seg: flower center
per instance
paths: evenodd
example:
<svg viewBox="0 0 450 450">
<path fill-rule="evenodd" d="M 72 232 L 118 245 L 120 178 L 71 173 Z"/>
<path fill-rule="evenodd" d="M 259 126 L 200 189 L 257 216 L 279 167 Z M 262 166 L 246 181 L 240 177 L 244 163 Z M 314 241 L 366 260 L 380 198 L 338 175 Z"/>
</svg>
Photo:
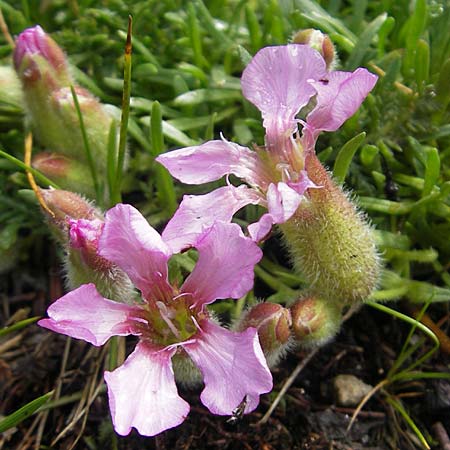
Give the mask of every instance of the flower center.
<svg viewBox="0 0 450 450">
<path fill-rule="evenodd" d="M 142 309 L 142 315 L 138 318 L 136 318 L 135 325 L 141 338 L 146 339 L 159 346 L 164 347 L 185 341 L 192 337 L 198 330 L 197 323 L 201 320 L 204 313 L 191 306 L 193 302 L 191 294 L 183 294 L 172 297 L 169 301 L 152 301 L 146 304 Z"/>
</svg>

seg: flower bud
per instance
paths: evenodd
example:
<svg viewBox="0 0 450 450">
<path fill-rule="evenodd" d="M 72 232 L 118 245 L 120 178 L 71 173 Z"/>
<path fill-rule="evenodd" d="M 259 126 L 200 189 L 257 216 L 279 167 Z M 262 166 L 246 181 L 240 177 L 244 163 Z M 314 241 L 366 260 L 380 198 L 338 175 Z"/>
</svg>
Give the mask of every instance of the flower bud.
<svg viewBox="0 0 450 450">
<path fill-rule="evenodd" d="M 292 331 L 296 340 L 300 345 L 309 347 L 323 345 L 335 336 L 340 327 L 341 321 L 341 309 L 334 303 L 316 296 L 310 296 L 297 300 L 290 308 L 292 319 Z"/>
<path fill-rule="evenodd" d="M 104 215 L 89 202 L 85 200 L 80 196 L 71 192 L 59 190 L 50 189 L 41 191 L 42 197 L 53 216 L 46 211 L 53 233 L 65 249 L 64 263 L 66 272 L 66 280 L 69 289 L 74 289 L 85 283 L 94 283 L 101 294 L 110 299 L 127 302 L 134 296 L 133 286 L 127 275 L 113 263 L 98 254 L 98 245 L 104 222 Z"/>
<path fill-rule="evenodd" d="M 95 197 L 95 191 L 90 171 L 87 165 L 81 163 L 76 160 L 60 154 L 47 152 L 41 152 L 33 157 L 32 163 L 32 167 L 38 170 L 47 177 L 56 183 L 61 189 L 76 192 L 85 195 L 90 198 Z"/>
<path fill-rule="evenodd" d="M 260 343 L 269 366 L 274 366 L 282 356 L 287 347 L 291 332 L 290 328 L 291 324 L 291 318 L 289 310 L 278 304 L 268 302 L 264 302 L 256 305 L 244 313 L 238 323 L 234 328 L 238 331 L 243 331 L 248 328 L 252 327 L 257 329 Z"/>
<path fill-rule="evenodd" d="M 321 298 L 339 305 L 358 303 L 367 298 L 375 288 L 380 274 L 380 262 L 375 243 L 373 232 L 366 219 L 356 208 L 339 186 L 335 184 L 326 170 L 321 164 L 314 152 L 310 152 L 305 160 L 308 177 L 321 189 L 309 189 L 305 198 L 292 218 L 284 224 L 280 225 L 295 265 L 305 277 L 309 284 L 309 290 Z"/>
<path fill-rule="evenodd" d="M 89 202 L 79 195 L 69 191 L 50 189 L 42 189 L 40 192 L 49 210 L 53 212 L 53 216 L 44 210 L 46 214 L 52 229 L 59 241 L 64 245 L 68 245 L 68 236 L 69 224 L 68 219 L 86 219 L 90 220 L 103 218 L 102 213 Z"/>
<path fill-rule="evenodd" d="M 38 25 L 22 32 L 16 40 L 16 44 L 13 55 L 14 66 L 25 87 L 34 84 L 42 84 L 46 86 L 48 90 L 53 90 L 59 86 L 70 85 L 72 81 L 69 72 L 68 65 L 64 53 L 52 38 L 44 32 L 45 31 Z"/>
<path fill-rule="evenodd" d="M 49 107 L 58 119 L 61 129 L 60 140 L 52 146 L 50 142 L 44 143 L 47 147 L 58 149 L 59 152 L 78 160 L 82 161 L 87 164 L 85 145 L 83 141 L 78 114 L 70 87 L 65 87 L 56 90 L 51 94 Z M 88 140 L 91 151 L 95 153 L 95 162 L 97 170 L 104 172 L 106 165 L 109 132 L 113 118 L 103 105 L 86 89 L 76 86 L 74 89 L 76 94 Z"/>
<path fill-rule="evenodd" d="M 85 145 L 81 130 L 80 121 L 71 90 L 73 85 L 78 100 L 90 149 L 93 153 L 93 159 L 100 181 L 105 175 L 109 132 L 114 118 L 106 106 L 101 104 L 89 91 L 75 85 L 70 73 L 68 63 L 63 52 L 58 46 L 40 27 L 36 27 L 25 30 L 17 39 L 14 54 L 14 65 L 22 84 L 28 120 L 37 139 L 41 145 L 88 167 L 88 162 Z M 76 186 L 74 190 L 92 196 L 92 190 L 86 188 L 91 184 L 90 175 L 85 177 L 84 186 Z M 71 167 L 76 170 L 86 173 L 85 169 Z"/>
<path fill-rule="evenodd" d="M 303 44 L 307 45 L 316 50 L 320 53 L 326 62 L 326 66 L 328 70 L 332 70 L 336 63 L 336 52 L 333 44 L 329 36 L 316 29 L 306 29 L 297 32 L 293 38 L 293 43 L 299 44 Z"/>
</svg>

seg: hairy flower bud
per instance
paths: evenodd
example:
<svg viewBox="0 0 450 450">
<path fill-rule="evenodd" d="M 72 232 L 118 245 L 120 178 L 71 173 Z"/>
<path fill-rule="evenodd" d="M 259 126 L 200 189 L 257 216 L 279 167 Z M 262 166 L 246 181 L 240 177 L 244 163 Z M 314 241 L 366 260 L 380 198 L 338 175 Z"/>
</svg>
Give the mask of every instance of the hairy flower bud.
<svg viewBox="0 0 450 450">
<path fill-rule="evenodd" d="M 77 194 L 67 191 L 50 189 L 40 191 L 47 206 L 53 215 L 46 211 L 50 227 L 54 235 L 62 245 L 65 251 L 64 261 L 68 288 L 73 289 L 85 283 L 95 283 L 99 292 L 112 300 L 129 301 L 134 295 L 133 287 L 127 275 L 113 263 L 98 254 L 98 243 L 103 228 L 104 218 L 103 214 L 89 202 Z"/>
<path fill-rule="evenodd" d="M 336 52 L 333 44 L 329 36 L 316 29 L 306 29 L 297 32 L 293 37 L 293 43 L 299 44 L 303 44 L 307 45 L 316 50 L 320 53 L 326 62 L 326 66 L 328 70 L 332 70 L 336 63 Z"/>
<path fill-rule="evenodd" d="M 96 171 L 101 181 L 105 173 L 109 135 L 114 118 L 110 110 L 102 104 L 87 90 L 75 85 L 70 73 L 68 63 L 63 52 L 53 40 L 37 25 L 36 27 L 25 30 L 17 39 L 14 54 L 14 64 L 23 88 L 27 116 L 37 140 L 46 148 L 68 157 L 88 167 L 88 159 L 81 129 L 80 120 L 71 89 L 72 85 L 78 101 L 89 146 L 92 153 Z M 87 189 L 86 183 L 92 185 L 90 172 L 81 184 L 75 186 L 74 191 L 92 196 L 92 189 Z M 75 179 L 80 178 L 77 173 Z"/>
<path fill-rule="evenodd" d="M 52 38 L 44 32 L 40 25 L 26 30 L 19 35 L 16 41 L 13 57 L 14 66 L 25 87 L 28 84 L 42 84 L 56 88 L 60 86 L 71 84 L 71 77 L 69 73 L 68 65 L 64 53 Z"/>
<path fill-rule="evenodd" d="M 324 344 L 334 337 L 338 331 L 341 323 L 341 309 L 334 303 L 319 297 L 311 296 L 298 299 L 290 308 L 292 319 L 292 331 L 296 341 L 303 346 L 320 346 Z"/>
<path fill-rule="evenodd" d="M 38 170 L 47 177 L 53 181 L 64 190 L 77 192 L 91 198 L 95 197 L 95 191 L 88 166 L 87 165 L 61 154 L 46 152 L 41 152 L 33 157 L 32 163 L 32 167 Z"/>
<path fill-rule="evenodd" d="M 89 202 L 79 195 L 69 191 L 50 189 L 42 189 L 40 192 L 46 204 L 53 215 L 44 210 L 51 226 L 52 230 L 60 242 L 65 245 L 68 243 L 68 236 L 69 224 L 68 219 L 89 219 L 87 220 L 100 219 L 103 217 L 102 213 Z"/>
<path fill-rule="evenodd" d="M 113 118 L 107 110 L 90 92 L 83 88 L 76 86 L 74 88 L 80 109 L 83 118 L 83 122 L 91 151 L 95 152 L 95 162 L 97 170 L 104 172 L 106 165 L 107 152 L 109 132 Z M 49 107 L 58 118 L 61 128 L 61 132 L 60 139 L 62 140 L 57 147 L 50 147 L 50 142 L 45 143 L 47 147 L 58 149 L 59 152 L 87 163 L 85 147 L 81 133 L 80 123 L 73 96 L 70 87 L 64 87 L 53 92 L 50 98 Z"/>
<path fill-rule="evenodd" d="M 306 160 L 306 169 L 311 180 L 321 189 L 309 189 L 306 195 L 306 201 L 302 202 L 294 216 L 284 224 L 280 225 L 295 265 L 307 279 L 310 291 L 320 297 L 340 305 L 356 303 L 366 299 L 376 287 L 380 271 L 380 263 L 372 231 L 365 218 L 356 208 L 339 186 L 335 184 L 314 153 L 310 152 Z"/>
<path fill-rule="evenodd" d="M 237 331 L 242 331 L 250 327 L 257 328 L 260 343 L 269 366 L 275 366 L 282 356 L 287 347 L 291 332 L 290 328 L 291 324 L 291 318 L 289 310 L 278 304 L 268 302 L 264 302 L 256 305 L 244 313 L 235 327 Z"/>
</svg>

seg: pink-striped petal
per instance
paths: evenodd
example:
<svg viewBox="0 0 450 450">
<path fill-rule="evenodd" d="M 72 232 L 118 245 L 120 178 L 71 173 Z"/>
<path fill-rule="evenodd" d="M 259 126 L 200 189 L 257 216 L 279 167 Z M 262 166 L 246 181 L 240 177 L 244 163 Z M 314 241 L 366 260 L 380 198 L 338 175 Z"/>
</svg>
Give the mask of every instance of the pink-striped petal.
<svg viewBox="0 0 450 450">
<path fill-rule="evenodd" d="M 307 104 L 316 91 L 310 81 L 319 80 L 326 75 L 326 65 L 321 55 L 315 50 L 305 45 L 289 44 L 291 45 L 267 47 L 260 50 L 254 57 L 244 71 L 241 80 L 243 95 L 261 111 L 263 118 L 263 124 L 266 130 L 266 142 L 271 150 L 271 145 L 280 145 L 280 140 L 289 140 L 291 136 L 297 129 L 297 124 L 295 117 L 302 107 Z"/>
<path fill-rule="evenodd" d="M 55 301 L 47 310 L 49 318 L 40 320 L 38 324 L 43 327 L 75 338 L 84 340 L 96 346 L 101 346 L 112 336 L 118 335 L 123 336 L 134 334 L 131 318 L 140 312 L 140 307 L 133 307 L 103 298 L 98 292 L 93 284 L 85 284 Z"/>
<path fill-rule="evenodd" d="M 240 209 L 248 204 L 257 204 L 261 202 L 261 194 L 254 190 L 244 185 L 237 187 L 230 185 L 217 189 L 205 195 L 185 195 L 178 209 L 163 231 L 162 236 L 165 241 L 175 253 L 195 245 L 199 237 L 206 230 L 216 221 L 230 222 L 234 214 Z"/>
<path fill-rule="evenodd" d="M 104 376 L 107 384 L 110 408 L 115 431 L 122 436 L 128 435 L 133 427 L 143 436 L 153 436 L 182 423 L 185 419 L 189 411 L 189 404 L 180 397 L 178 393 L 171 364 L 171 358 L 175 350 L 165 350 L 156 352 L 141 342 L 127 359 L 124 364 L 112 372 L 105 372 Z"/>
<path fill-rule="evenodd" d="M 184 183 L 191 184 L 200 184 L 217 180 L 226 175 L 233 174 L 242 179 L 255 186 L 260 186 L 263 169 L 260 166 L 257 153 L 247 148 L 225 140 L 213 140 L 198 146 L 184 148 L 172 151 L 160 155 L 155 159 L 164 166 L 171 174 L 171 175 Z"/>
<path fill-rule="evenodd" d="M 184 345 L 185 350 L 200 369 L 203 375 L 205 387 L 201 395 L 202 402 L 212 413 L 222 415 L 229 415 L 244 401 L 246 402 L 245 413 L 253 411 L 258 405 L 260 395 L 269 392 L 272 388 L 272 377 L 261 349 L 256 329 L 250 328 L 241 333 L 232 332 L 208 321 L 203 321 L 200 325 L 202 329 L 194 343 Z"/>
<path fill-rule="evenodd" d="M 196 244 L 199 255 L 198 261 L 193 271 L 186 280 L 182 287 L 182 293 L 192 293 L 195 305 L 208 304 L 217 299 L 232 298 L 238 298 L 244 295 L 252 288 L 254 279 L 254 267 L 262 257 L 262 250 L 250 239 L 245 237 L 237 224 L 215 222 L 213 226 L 206 231 Z"/>
<path fill-rule="evenodd" d="M 312 84 L 317 89 L 316 106 L 313 110 L 307 117 L 307 128 L 312 130 L 327 131 L 335 131 L 349 118 L 354 114 L 368 94 L 376 84 L 377 76 L 369 72 L 365 68 L 360 68 L 353 72 L 344 72 L 338 71 L 332 72 L 326 77 L 326 81 L 318 81 Z"/>
<path fill-rule="evenodd" d="M 172 290 L 167 280 L 167 262 L 172 253 L 157 231 L 153 229 L 139 211 L 130 205 L 118 204 L 107 212 L 105 218 L 105 225 L 99 243 L 99 252 L 101 256 L 113 262 L 128 274 L 133 283 L 142 293 L 144 298 L 149 298 L 153 293 L 157 296 L 164 295 L 171 296 Z"/>
</svg>

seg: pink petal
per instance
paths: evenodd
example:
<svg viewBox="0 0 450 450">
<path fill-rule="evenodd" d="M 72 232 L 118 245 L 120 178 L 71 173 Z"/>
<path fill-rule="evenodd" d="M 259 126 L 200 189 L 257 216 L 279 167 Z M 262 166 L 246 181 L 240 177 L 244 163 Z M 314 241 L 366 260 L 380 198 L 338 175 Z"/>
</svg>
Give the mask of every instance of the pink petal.
<svg viewBox="0 0 450 450">
<path fill-rule="evenodd" d="M 175 350 L 169 351 L 165 350 L 156 352 L 141 342 L 127 359 L 124 364 L 112 372 L 107 371 L 104 375 L 108 388 L 109 403 L 114 427 L 117 433 L 123 436 L 129 434 L 133 426 L 143 436 L 153 436 L 167 429 L 175 427 L 184 421 L 189 411 L 189 404 L 179 397 L 170 360 Z"/>
<path fill-rule="evenodd" d="M 200 369 L 203 375 L 205 387 L 201 395 L 202 402 L 213 413 L 221 415 L 231 415 L 233 410 L 246 398 L 247 403 L 245 409 L 246 413 L 253 411 L 258 406 L 260 394 L 269 392 L 272 388 L 272 377 L 260 346 L 256 330 L 250 327 L 241 333 L 232 332 L 210 322 L 204 320 L 200 325 L 203 331 L 193 344 L 184 345 L 185 350 Z"/>
<path fill-rule="evenodd" d="M 278 224 L 283 223 L 290 219 L 296 211 L 299 205 L 304 198 L 303 193 L 309 188 L 318 186 L 311 182 L 303 170 L 300 181 L 296 182 L 289 182 L 289 184 L 282 182 L 275 184 L 271 183 L 266 193 L 268 213 L 262 215 L 259 221 L 248 226 L 249 234 L 254 242 L 259 242 L 266 238 L 272 228 L 273 224 Z"/>
<path fill-rule="evenodd" d="M 253 223 L 247 226 L 249 235 L 254 242 L 260 242 L 264 240 L 268 236 L 272 229 L 274 222 L 275 224 L 274 217 L 269 213 L 267 213 L 262 215 L 258 222 Z"/>
<path fill-rule="evenodd" d="M 167 282 L 167 262 L 172 253 L 157 231 L 152 228 L 138 210 L 129 205 L 118 204 L 107 212 L 105 218 L 105 225 L 99 243 L 99 254 L 118 265 L 121 269 L 127 273 L 137 288 L 141 290 L 145 299 L 154 293 L 158 295 L 163 294 L 171 295 L 172 289 Z"/>
<path fill-rule="evenodd" d="M 171 248 L 174 253 L 180 252 L 180 251 L 195 245 L 200 235 L 216 221 L 230 222 L 234 214 L 240 209 L 248 204 L 258 204 L 261 200 L 260 194 L 256 191 L 244 185 L 237 187 L 231 185 L 219 188 L 207 194 L 198 196 L 192 195 L 185 195 L 178 209 L 167 225 L 162 234 L 163 239 Z"/>
<path fill-rule="evenodd" d="M 262 256 L 262 251 L 251 239 L 244 237 L 239 225 L 222 222 L 215 222 L 213 226 L 201 237 L 196 245 L 199 255 L 198 261 L 193 271 L 186 280 L 182 287 L 183 293 L 192 293 L 195 304 L 208 304 L 217 299 L 232 298 L 238 298 L 244 295 L 252 288 L 254 279 L 254 267 Z"/>
<path fill-rule="evenodd" d="M 139 307 L 133 307 L 104 298 L 100 295 L 93 284 L 85 284 L 55 301 L 47 310 L 49 318 L 40 320 L 38 324 L 43 327 L 78 339 L 82 339 L 96 346 L 101 346 L 112 336 L 118 335 L 123 336 L 134 334 L 130 318 L 141 311 Z"/>
<path fill-rule="evenodd" d="M 258 157 L 256 153 L 247 148 L 225 140 L 213 140 L 198 146 L 184 148 L 172 151 L 160 155 L 155 159 L 164 166 L 174 177 L 183 182 L 189 184 L 200 184 L 217 180 L 225 175 L 232 174 L 247 181 L 250 184 L 258 186 L 262 183 L 261 178 L 263 169 L 260 166 Z"/>
<path fill-rule="evenodd" d="M 260 50 L 254 57 L 244 71 L 241 80 L 243 95 L 261 111 L 266 129 L 268 144 L 275 143 L 282 138 L 288 140 L 297 128 L 295 117 L 302 107 L 306 105 L 316 92 L 311 83 L 312 80 L 318 80 L 326 75 L 326 65 L 321 55 L 310 47 L 305 45 L 289 44 L 291 45 L 267 47 Z"/>
<path fill-rule="evenodd" d="M 354 114 L 368 94 L 376 84 L 377 76 L 372 74 L 365 69 L 360 68 L 353 72 L 342 72 L 338 71 L 332 72 L 325 78 L 329 81 L 318 81 L 313 83 L 318 92 L 316 100 L 317 102 L 316 106 L 313 110 L 307 117 L 307 127 L 313 130 L 332 131 L 336 130 L 349 118 Z"/>
<path fill-rule="evenodd" d="M 276 185 L 271 183 L 266 195 L 267 196 L 268 210 L 274 219 L 274 223 L 284 223 L 295 213 L 304 196 L 283 182 L 280 182 Z"/>
<path fill-rule="evenodd" d="M 73 248 L 83 249 L 90 245 L 97 246 L 99 238 L 103 228 L 104 222 L 98 219 L 93 219 L 89 220 L 85 219 L 69 219 L 69 223 L 70 227 L 69 231 L 70 241 L 70 246 Z"/>
</svg>

